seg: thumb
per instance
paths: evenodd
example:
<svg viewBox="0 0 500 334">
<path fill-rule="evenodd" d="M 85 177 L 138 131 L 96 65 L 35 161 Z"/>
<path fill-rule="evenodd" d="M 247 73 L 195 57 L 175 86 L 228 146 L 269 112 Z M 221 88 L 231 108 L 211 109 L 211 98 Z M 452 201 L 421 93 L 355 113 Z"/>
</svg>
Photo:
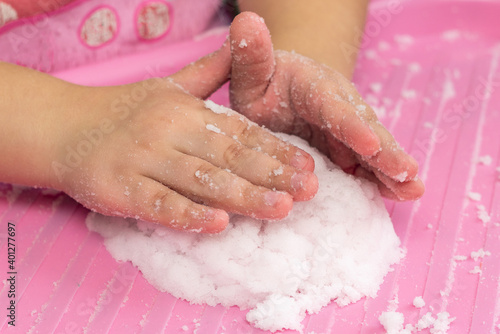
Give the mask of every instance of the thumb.
<svg viewBox="0 0 500 334">
<path fill-rule="evenodd" d="M 275 66 L 273 48 L 270 34 L 262 18 L 256 14 L 251 12 L 244 12 L 235 17 L 230 28 L 230 39 L 232 58 L 231 83 L 231 95 L 232 103 L 238 106 L 243 106 L 255 100 L 264 95 L 274 71 Z"/>
<path fill-rule="evenodd" d="M 225 83 L 228 81 L 231 69 L 231 56 L 229 46 L 227 39 L 220 49 L 188 65 L 179 71 L 170 76 L 173 81 L 183 87 L 184 90 L 198 98 L 203 99 L 208 97 Z"/>
</svg>

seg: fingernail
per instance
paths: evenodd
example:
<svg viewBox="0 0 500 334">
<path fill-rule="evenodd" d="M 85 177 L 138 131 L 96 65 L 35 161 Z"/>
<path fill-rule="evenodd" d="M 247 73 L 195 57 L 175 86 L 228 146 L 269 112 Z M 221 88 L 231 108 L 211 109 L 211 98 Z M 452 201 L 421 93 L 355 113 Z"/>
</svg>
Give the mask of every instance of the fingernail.
<svg viewBox="0 0 500 334">
<path fill-rule="evenodd" d="M 283 195 L 285 195 L 281 192 L 271 191 L 267 191 L 264 196 L 265 204 L 269 206 L 273 207 L 283 199 Z"/>
<path fill-rule="evenodd" d="M 306 166 L 308 162 L 308 158 L 302 153 L 301 152 L 297 152 L 290 162 L 291 166 L 292 166 L 299 169 L 304 169 Z"/>
<path fill-rule="evenodd" d="M 307 181 L 308 175 L 309 174 L 301 173 L 297 173 L 293 175 L 291 179 L 291 185 L 294 190 L 298 190 L 303 188 L 304 183 Z"/>
<path fill-rule="evenodd" d="M 208 210 L 204 211 L 204 215 L 205 221 L 213 221 L 215 218 L 218 212 L 218 210 L 210 209 L 206 209 Z"/>
<path fill-rule="evenodd" d="M 200 231 L 210 233 L 216 233 L 220 232 L 225 229 L 229 219 L 228 215 L 225 211 L 221 210 L 213 209 L 209 209 L 204 213 L 205 222 L 210 224 L 201 227 Z"/>
</svg>

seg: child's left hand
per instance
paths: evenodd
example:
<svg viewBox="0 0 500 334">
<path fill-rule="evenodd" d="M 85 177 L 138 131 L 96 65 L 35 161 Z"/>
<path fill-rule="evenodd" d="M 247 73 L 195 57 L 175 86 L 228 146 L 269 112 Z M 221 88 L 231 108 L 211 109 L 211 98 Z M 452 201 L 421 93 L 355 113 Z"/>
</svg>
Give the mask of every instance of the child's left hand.
<svg viewBox="0 0 500 334">
<path fill-rule="evenodd" d="M 231 26 L 230 35 L 232 58 L 231 83 L 231 99 L 232 107 L 254 121 L 273 130 L 299 135 L 330 156 L 333 161 L 345 170 L 376 182 L 384 196 L 400 200 L 414 200 L 420 197 L 424 191 L 423 183 L 417 177 L 418 166 L 415 160 L 401 149 L 392 136 L 379 121 L 370 106 L 366 104 L 350 81 L 332 69 L 300 55 L 284 51 L 273 51 L 272 43 L 266 26 L 258 15 L 247 12 L 236 17 Z"/>
</svg>

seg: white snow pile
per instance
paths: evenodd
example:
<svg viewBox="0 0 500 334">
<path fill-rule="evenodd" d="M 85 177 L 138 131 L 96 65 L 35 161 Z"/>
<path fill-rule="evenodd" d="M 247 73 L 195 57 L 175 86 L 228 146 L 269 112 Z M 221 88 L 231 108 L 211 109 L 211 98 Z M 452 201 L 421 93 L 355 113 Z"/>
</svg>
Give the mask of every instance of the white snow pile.
<svg viewBox="0 0 500 334">
<path fill-rule="evenodd" d="M 248 309 L 247 320 L 258 328 L 274 331 L 286 328 L 301 330 L 301 322 L 307 314 L 317 313 L 332 300 L 341 306 L 355 302 L 366 296 L 375 297 L 384 277 L 401 258 L 403 253 L 382 199 L 375 185 L 345 173 L 300 139 L 285 135 L 279 136 L 304 149 L 313 155 L 316 165 L 315 172 L 319 180 L 319 191 L 313 200 L 306 202 L 296 202 L 288 217 L 280 221 L 266 221 L 233 215 L 226 230 L 216 235 L 201 234 L 177 231 L 147 222 L 104 216 L 91 212 L 86 220 L 88 228 L 101 234 L 107 249 L 117 261 L 130 261 L 140 269 L 146 279 L 159 290 L 194 303 L 229 306 L 237 305 L 242 309 Z"/>
</svg>

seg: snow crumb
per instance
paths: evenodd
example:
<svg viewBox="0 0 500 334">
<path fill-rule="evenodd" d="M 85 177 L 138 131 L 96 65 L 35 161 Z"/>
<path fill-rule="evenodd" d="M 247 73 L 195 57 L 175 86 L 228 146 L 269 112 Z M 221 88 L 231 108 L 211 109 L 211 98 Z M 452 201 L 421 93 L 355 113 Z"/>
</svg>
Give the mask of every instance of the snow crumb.
<svg viewBox="0 0 500 334">
<path fill-rule="evenodd" d="M 482 272 L 482 271 L 479 266 L 475 266 L 472 270 L 469 271 L 470 274 L 481 274 Z"/>
<path fill-rule="evenodd" d="M 364 105 L 357 105 L 356 108 L 358 111 L 364 111 L 366 110 L 366 106 Z"/>
<path fill-rule="evenodd" d="M 213 112 L 217 114 L 224 114 L 229 116 L 232 115 L 238 115 L 238 113 L 231 109 L 217 104 L 210 100 L 205 100 L 205 107 L 209 109 Z"/>
<path fill-rule="evenodd" d="M 394 58 L 390 60 L 390 63 L 395 66 L 399 66 L 403 63 L 402 62 L 401 60 L 397 58 Z"/>
<path fill-rule="evenodd" d="M 451 42 L 456 40 L 460 38 L 461 34 L 459 30 L 446 30 L 448 31 L 444 31 L 441 35 L 441 39 L 446 41 Z"/>
<path fill-rule="evenodd" d="M 382 84 L 377 82 L 375 83 L 370 84 L 370 86 L 369 86 L 372 91 L 376 93 L 380 93 L 382 89 Z"/>
<path fill-rule="evenodd" d="M 434 124 L 430 122 L 425 122 L 424 125 L 425 128 L 429 128 L 429 129 L 434 127 Z"/>
<path fill-rule="evenodd" d="M 129 261 L 141 271 L 148 282 L 161 291 L 196 304 L 221 305 L 225 307 L 236 306 L 248 310 L 247 319 L 253 326 L 266 330 L 275 331 L 285 328 L 301 330 L 305 315 L 317 313 L 332 301 L 343 307 L 366 296 L 375 296 L 391 266 L 402 258 L 403 252 L 383 200 L 374 184 L 345 173 L 300 138 L 284 135 L 278 136 L 309 152 L 315 160 L 315 172 L 319 180 L 319 190 L 311 201 L 294 203 L 293 210 L 278 224 L 233 214 L 225 230 L 215 235 L 187 233 L 144 221 L 104 216 L 91 212 L 85 220 L 88 228 L 101 234 L 107 249 L 117 261 Z"/>
<path fill-rule="evenodd" d="M 180 328 L 184 331 L 188 331 L 189 329 L 190 328 L 186 325 L 184 325 Z"/>
<path fill-rule="evenodd" d="M 488 155 L 483 156 L 478 158 L 478 163 L 486 166 L 490 166 L 492 163 L 492 157 Z"/>
<path fill-rule="evenodd" d="M 404 182 L 408 176 L 408 173 L 405 171 L 399 174 L 394 177 L 397 181 L 402 182 Z"/>
<path fill-rule="evenodd" d="M 280 167 L 274 170 L 273 169 L 273 173 L 275 176 L 282 175 L 284 170 L 282 165 L 281 167 L 280 165 Z"/>
<path fill-rule="evenodd" d="M 375 59 L 377 54 L 375 50 L 370 49 L 365 51 L 365 57 L 368 59 Z"/>
<path fill-rule="evenodd" d="M 455 317 L 451 318 L 450 319 L 450 314 L 447 312 L 441 312 L 437 314 L 437 318 L 434 323 L 433 326 L 430 331 L 433 334 L 443 334 L 447 333 L 448 329 L 450 329 L 450 324 L 456 319 Z"/>
<path fill-rule="evenodd" d="M 429 223 L 427 226 L 428 229 L 432 229 L 433 227 L 433 225 Z"/>
<path fill-rule="evenodd" d="M 463 261 L 467 260 L 467 256 L 461 255 L 456 255 L 452 258 L 456 261 Z"/>
<path fill-rule="evenodd" d="M 244 48 L 248 46 L 248 45 L 245 39 L 242 39 L 239 44 L 239 46 L 238 44 L 239 48 Z"/>
<path fill-rule="evenodd" d="M 452 323 L 456 318 L 450 318 L 450 314 L 447 312 L 441 312 L 434 316 L 432 312 L 428 312 L 419 319 L 415 325 L 409 324 L 404 325 L 404 316 L 402 313 L 394 311 L 390 311 L 386 312 L 383 312 L 379 319 L 380 323 L 385 327 L 387 334 L 409 334 L 427 329 L 433 334 L 446 334 L 450 327 L 451 321 Z M 415 307 L 420 308 L 426 304 L 421 297 L 416 297 L 413 303 Z"/>
<path fill-rule="evenodd" d="M 413 44 L 414 43 L 414 39 L 412 36 L 408 35 L 395 35 L 394 38 L 395 42 L 401 47 L 407 47 Z"/>
<path fill-rule="evenodd" d="M 378 44 L 378 49 L 382 51 L 386 51 L 390 49 L 391 47 L 391 46 L 388 42 L 382 41 L 381 40 Z"/>
<path fill-rule="evenodd" d="M 217 127 L 211 124 L 207 124 L 206 127 L 206 129 L 214 132 L 220 134 L 221 132 L 221 130 Z"/>
<path fill-rule="evenodd" d="M 484 258 L 486 256 L 490 256 L 491 254 L 492 253 L 488 251 L 484 251 L 484 249 L 482 248 L 477 251 L 475 251 L 471 252 L 471 255 L 470 255 L 473 260 L 476 261 L 480 258 Z"/>
<path fill-rule="evenodd" d="M 418 321 L 416 327 L 417 330 L 421 330 L 426 329 L 432 326 L 434 323 L 436 319 L 434 318 L 433 317 L 431 312 L 428 312 L 422 316 Z"/>
<path fill-rule="evenodd" d="M 385 118 L 385 117 L 387 113 L 386 108 L 383 106 L 376 106 L 372 105 L 372 109 L 373 109 L 376 115 L 379 119 L 381 118 Z"/>
<path fill-rule="evenodd" d="M 383 312 L 379 318 L 379 320 L 382 325 L 388 334 L 398 334 L 403 330 L 404 326 L 404 316 L 402 313 L 393 311 L 389 311 L 387 312 Z"/>
<path fill-rule="evenodd" d="M 468 194 L 468 198 L 474 201 L 480 201 L 482 197 L 480 193 L 473 192 L 469 192 Z"/>
<path fill-rule="evenodd" d="M 404 90 L 401 92 L 401 96 L 406 99 L 412 99 L 416 97 L 416 91 L 414 90 Z"/>
<path fill-rule="evenodd" d="M 491 220 L 491 218 L 486 210 L 485 206 L 483 205 L 478 205 L 476 206 L 477 210 L 477 218 L 485 224 L 489 223 Z"/>
<path fill-rule="evenodd" d="M 423 298 L 420 296 L 416 296 L 418 297 L 415 297 L 413 301 L 413 305 L 417 308 L 423 308 L 421 307 L 425 306 L 425 302 Z"/>
<path fill-rule="evenodd" d="M 421 65 L 419 63 L 413 62 L 414 63 L 410 63 L 408 67 L 409 67 L 410 72 L 415 73 L 417 73 L 421 71 Z"/>
</svg>

